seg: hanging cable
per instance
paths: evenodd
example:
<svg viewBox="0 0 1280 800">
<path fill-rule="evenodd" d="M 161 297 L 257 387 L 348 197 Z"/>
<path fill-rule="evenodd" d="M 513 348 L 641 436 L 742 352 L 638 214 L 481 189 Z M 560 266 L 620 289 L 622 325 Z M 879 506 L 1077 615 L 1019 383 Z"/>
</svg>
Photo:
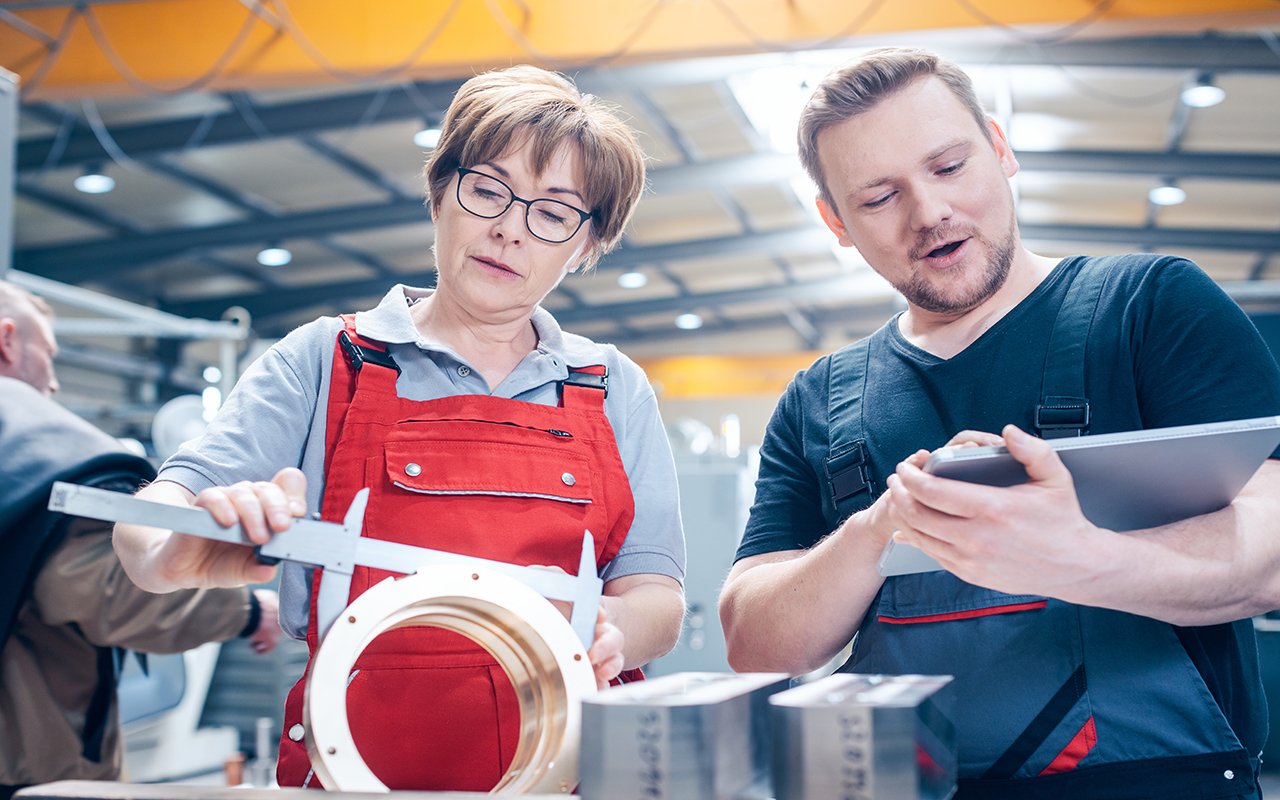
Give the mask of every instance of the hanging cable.
<svg viewBox="0 0 1280 800">
<path fill-rule="evenodd" d="M 85 99 L 80 102 L 85 118 L 99 144 L 112 160 L 120 166 L 130 166 L 134 164 L 134 160 L 123 151 L 114 140 L 99 114 L 96 104 L 90 99 Z"/>
<path fill-rule="evenodd" d="M 836 34 L 818 41 L 797 45 L 785 42 L 777 42 L 759 37 L 733 9 L 730 3 L 725 0 L 713 0 L 713 3 L 726 19 L 755 45 L 763 49 L 787 52 L 794 52 L 827 48 L 839 43 L 857 33 L 884 4 L 886 0 L 872 0 L 848 23 Z"/>
<path fill-rule="evenodd" d="M 59 58 L 72 31 L 75 23 L 82 13 L 78 4 L 74 9 L 68 12 L 61 29 L 53 44 L 49 46 L 45 56 L 33 74 L 25 80 L 20 89 L 20 93 L 25 96 L 30 94 L 37 87 Z"/>
<path fill-rule="evenodd" d="M 1028 36 L 1018 28 L 995 18 L 975 5 L 969 0 L 955 0 L 958 5 L 980 21 L 988 25 L 999 28 L 1016 40 L 1026 44 L 1042 45 L 1058 43 L 1070 39 L 1094 23 L 1108 12 L 1115 4 L 1116 0 L 1096 0 L 1092 8 L 1079 18 L 1045 36 Z"/>
<path fill-rule="evenodd" d="M 75 124 L 74 116 L 64 111 L 53 141 L 39 171 L 44 172 L 58 164 L 65 150 L 71 134 Z"/>
<path fill-rule="evenodd" d="M 234 92 L 227 95 L 232 102 L 237 111 L 253 133 L 261 140 L 274 138 L 272 133 L 268 129 L 257 114 L 253 105 L 242 92 Z"/>
<path fill-rule="evenodd" d="M 143 79 L 130 67 L 113 47 L 91 7 L 86 7 L 83 12 L 87 26 L 93 39 L 109 62 L 126 82 L 140 91 L 150 94 L 176 94 L 195 91 L 203 88 L 222 75 L 223 71 L 245 43 L 258 19 L 257 15 L 251 10 L 247 12 L 244 22 L 230 44 L 218 58 L 210 69 L 190 82 L 174 87 L 162 87 Z"/>
<path fill-rule="evenodd" d="M 663 0 L 652 0 L 639 23 L 623 40 L 618 46 L 608 53 L 590 59 L 575 61 L 560 58 L 543 51 L 535 45 L 519 28 L 514 25 L 494 0 L 485 0 L 491 15 L 500 27 L 502 27 L 510 39 L 536 60 L 545 65 L 551 66 L 562 71 L 571 68 L 575 69 L 592 68 L 606 65 L 628 54 L 634 46 L 636 41 L 644 34 L 667 5 Z M 524 24 L 528 23 L 530 16 L 528 8 L 521 4 L 525 12 Z"/>
<path fill-rule="evenodd" d="M 432 46 L 443 32 L 463 0 L 453 0 L 444 11 L 432 30 L 417 44 L 406 58 L 390 67 L 370 72 L 357 72 L 340 67 L 332 63 L 316 45 L 307 37 L 291 14 L 285 0 L 266 0 L 292 39 L 319 67 L 331 76 L 345 81 L 358 82 L 384 81 L 397 77 L 411 69 L 427 49 Z"/>
</svg>

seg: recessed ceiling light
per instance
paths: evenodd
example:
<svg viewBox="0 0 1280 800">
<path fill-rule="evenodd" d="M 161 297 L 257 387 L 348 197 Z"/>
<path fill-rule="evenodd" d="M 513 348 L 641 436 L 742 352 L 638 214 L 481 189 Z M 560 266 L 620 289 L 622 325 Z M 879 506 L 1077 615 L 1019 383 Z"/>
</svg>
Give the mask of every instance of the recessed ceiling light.
<svg viewBox="0 0 1280 800">
<path fill-rule="evenodd" d="M 648 281 L 647 277 L 644 273 L 635 271 L 631 271 L 620 274 L 617 280 L 619 287 L 627 289 L 634 289 L 644 287 Z"/>
<path fill-rule="evenodd" d="M 428 126 L 418 131 L 414 134 L 413 141 L 415 145 L 423 149 L 433 149 L 438 145 L 442 132 L 439 127 Z"/>
<path fill-rule="evenodd" d="M 676 317 L 675 322 L 676 327 L 685 330 L 694 330 L 703 326 L 703 320 L 697 313 L 685 313 Z"/>
<path fill-rule="evenodd" d="M 1173 185 L 1163 185 L 1151 189 L 1148 196 L 1151 203 L 1162 206 L 1171 206 L 1183 203 L 1186 199 L 1186 192 L 1180 187 Z"/>
<path fill-rule="evenodd" d="M 272 246 L 262 249 L 257 255 L 257 262 L 263 266 L 272 267 L 284 266 L 290 263 L 293 257 L 291 251 L 285 248 L 276 246 Z"/>
<path fill-rule="evenodd" d="M 1186 87 L 1181 94 L 1182 103 L 1194 108 L 1206 108 L 1218 105 L 1225 99 L 1226 93 L 1222 88 L 1214 84 L 1211 75 L 1203 74 L 1198 77 L 1194 83 Z"/>
<path fill-rule="evenodd" d="M 73 184 L 76 189 L 83 193 L 92 194 L 101 194 L 111 192 L 115 187 L 116 183 L 114 179 L 104 173 L 99 165 L 86 168 L 86 172 L 74 179 Z"/>
</svg>

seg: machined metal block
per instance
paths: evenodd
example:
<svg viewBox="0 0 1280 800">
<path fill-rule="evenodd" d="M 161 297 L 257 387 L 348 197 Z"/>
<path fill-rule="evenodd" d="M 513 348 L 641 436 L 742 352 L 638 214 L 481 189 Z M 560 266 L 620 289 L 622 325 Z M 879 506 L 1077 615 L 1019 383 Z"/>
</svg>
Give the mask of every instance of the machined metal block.
<svg viewBox="0 0 1280 800">
<path fill-rule="evenodd" d="M 957 764 L 952 677 L 947 676 L 835 674 L 769 697 L 772 721 L 773 783 L 777 800 L 945 800 L 956 792 Z"/>
<path fill-rule="evenodd" d="M 768 696 L 787 688 L 789 681 L 785 674 L 767 673 L 741 674 L 689 672 L 669 675 L 605 691 L 583 699 L 580 794 L 584 800 L 744 800 L 769 797 L 770 734 Z"/>
</svg>

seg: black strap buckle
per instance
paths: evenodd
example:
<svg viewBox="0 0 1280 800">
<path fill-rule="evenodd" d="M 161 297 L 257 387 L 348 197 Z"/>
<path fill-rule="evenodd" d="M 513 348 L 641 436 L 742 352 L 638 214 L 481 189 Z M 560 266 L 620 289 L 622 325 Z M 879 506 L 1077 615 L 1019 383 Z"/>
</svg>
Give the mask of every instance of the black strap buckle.
<svg viewBox="0 0 1280 800">
<path fill-rule="evenodd" d="M 1036 407 L 1035 426 L 1043 438 L 1059 438 L 1074 435 L 1079 436 L 1087 432 L 1091 421 L 1090 405 L 1087 399 L 1062 397 L 1046 397 L 1044 402 Z"/>
<path fill-rule="evenodd" d="M 606 399 L 608 394 L 608 379 L 607 370 L 604 375 L 581 371 L 570 370 L 562 384 L 569 386 L 598 389 L 604 392 Z"/>
<path fill-rule="evenodd" d="M 358 373 L 365 363 L 394 370 L 398 376 L 401 372 L 401 369 L 388 352 L 355 344 L 348 335 L 347 331 L 343 330 L 338 337 L 340 343 L 345 352 L 354 371 Z"/>
<path fill-rule="evenodd" d="M 864 492 L 873 493 L 873 487 L 867 464 L 867 454 L 864 440 L 858 440 L 850 450 L 829 459 L 827 466 L 833 501 L 838 508 L 846 501 Z"/>
</svg>

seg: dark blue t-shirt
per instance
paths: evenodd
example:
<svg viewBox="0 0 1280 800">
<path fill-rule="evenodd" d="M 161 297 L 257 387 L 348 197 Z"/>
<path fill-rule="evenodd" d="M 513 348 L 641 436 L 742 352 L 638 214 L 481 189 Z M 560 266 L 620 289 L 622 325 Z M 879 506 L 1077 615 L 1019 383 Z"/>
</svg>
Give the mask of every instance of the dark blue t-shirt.
<svg viewBox="0 0 1280 800">
<path fill-rule="evenodd" d="M 1280 368 L 1252 324 L 1235 303 L 1191 261 L 1171 256 L 1136 255 L 1122 258 L 1109 269 L 1087 345 L 1084 369 L 1085 393 L 1090 403 L 1092 434 L 1280 415 Z M 863 411 L 873 495 L 878 495 L 898 463 L 918 449 L 937 449 L 962 429 L 998 432 L 1007 423 L 1032 431 L 1049 341 L 1059 307 L 1085 257 L 1065 258 L 1033 292 L 968 347 L 949 359 L 938 358 L 906 341 L 894 319 L 871 336 Z M 830 356 L 825 356 L 791 382 L 769 424 L 761 450 L 755 502 L 736 558 L 812 547 L 841 522 L 826 481 L 825 465 L 830 453 L 828 415 Z M 1178 630 L 1189 654 L 1245 745 L 1259 751 L 1266 731 L 1265 706 L 1249 687 L 1258 687 L 1256 654 L 1250 623 L 1246 622 Z"/>
</svg>

